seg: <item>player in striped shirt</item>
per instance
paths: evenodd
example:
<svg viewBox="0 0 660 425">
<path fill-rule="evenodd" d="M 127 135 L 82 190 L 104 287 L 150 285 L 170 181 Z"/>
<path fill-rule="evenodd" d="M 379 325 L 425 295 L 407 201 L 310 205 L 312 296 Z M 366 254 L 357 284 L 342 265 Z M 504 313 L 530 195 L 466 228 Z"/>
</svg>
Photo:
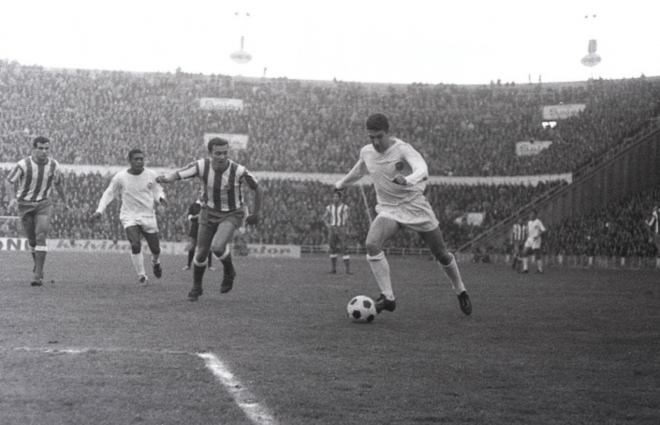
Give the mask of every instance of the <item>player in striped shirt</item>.
<svg viewBox="0 0 660 425">
<path fill-rule="evenodd" d="M 346 253 L 349 216 L 349 206 L 342 202 L 342 193 L 336 190 L 333 194 L 333 200 L 331 204 L 327 206 L 323 218 L 328 230 L 328 241 L 330 249 L 331 269 L 330 273 L 334 274 L 338 273 L 336 267 L 338 254 L 342 254 L 342 259 L 345 266 L 346 273 L 351 275 L 350 268 L 350 256 Z"/>
<path fill-rule="evenodd" d="M 207 148 L 211 157 L 195 161 L 183 168 L 158 177 L 158 183 L 168 183 L 189 178 L 197 178 L 201 180 L 204 191 L 202 198 L 203 203 L 200 215 L 196 252 L 193 264 L 193 286 L 188 295 L 189 301 L 197 301 L 203 292 L 202 283 L 210 250 L 220 260 L 224 268 L 223 278 L 220 288 L 220 293 L 228 293 L 232 288 L 236 274 L 228 244 L 233 237 L 235 230 L 241 227 L 244 221 L 248 225 L 257 225 L 263 197 L 263 189 L 253 175 L 243 166 L 228 158 L 229 144 L 227 140 L 220 138 L 213 138 L 208 143 Z M 256 193 L 252 212 L 246 219 L 245 204 L 242 190 L 244 183 Z"/>
<path fill-rule="evenodd" d="M 366 122 L 366 131 L 371 143 L 362 148 L 357 163 L 345 177 L 334 185 L 338 191 L 358 181 L 369 173 L 375 187 L 378 204 L 376 208 L 378 214 L 371 225 L 366 239 L 367 259 L 381 292 L 376 302 L 376 308 L 379 313 L 383 310 L 394 311 L 396 307 L 391 281 L 389 264 L 382 249 L 383 244 L 403 228 L 411 229 L 419 234 L 440 264 L 442 269 L 449 279 L 458 298 L 461 311 L 467 315 L 471 314 L 472 307 L 458 268 L 455 258 L 447 249 L 435 214 L 424 194 L 428 177 L 428 167 L 422 156 L 409 144 L 389 134 L 389 120 L 384 114 L 379 113 L 369 116 Z"/>
<path fill-rule="evenodd" d="M 527 238 L 527 227 L 524 222 L 524 219 L 521 215 L 513 226 L 512 226 L 510 234 L 510 240 L 512 247 L 512 267 L 515 271 L 518 264 L 522 259 L 522 255 L 524 248 L 524 244 Z"/>
<path fill-rule="evenodd" d="M 144 167 L 144 152 L 139 149 L 132 149 L 128 155 L 130 168 L 119 172 L 114 175 L 108 187 L 104 192 L 97 208 L 91 217 L 92 222 L 100 219 L 107 206 L 116 198 L 121 199 L 120 219 L 131 247 L 131 258 L 138 277 L 138 282 L 145 287 L 148 282 L 143 260 L 141 236 L 145 238 L 151 253 L 152 270 L 156 278 L 160 278 L 162 274 L 162 268 L 160 262 L 160 255 L 161 251 L 156 213 L 156 209 L 168 204 L 162 187 L 156 183 L 157 172 Z"/>
<path fill-rule="evenodd" d="M 651 217 L 646 223 L 649 227 L 651 231 L 654 243 L 655 243 L 657 255 L 656 260 L 656 269 L 660 269 L 660 205 L 656 204 L 652 210 Z"/>
<path fill-rule="evenodd" d="M 50 196 L 53 187 L 57 190 L 60 200 L 64 206 L 64 210 L 68 211 L 68 205 L 62 176 L 59 163 L 55 160 L 49 157 L 51 143 L 49 139 L 40 136 L 33 140 L 33 152 L 30 157 L 20 160 L 8 175 L 5 183 L 7 195 L 9 199 L 9 210 L 18 207 L 18 213 L 27 236 L 34 262 L 32 286 L 41 286 L 43 282 L 43 273 L 46 256 L 48 250 L 46 241 L 50 227 L 50 222 L 53 206 Z"/>
</svg>

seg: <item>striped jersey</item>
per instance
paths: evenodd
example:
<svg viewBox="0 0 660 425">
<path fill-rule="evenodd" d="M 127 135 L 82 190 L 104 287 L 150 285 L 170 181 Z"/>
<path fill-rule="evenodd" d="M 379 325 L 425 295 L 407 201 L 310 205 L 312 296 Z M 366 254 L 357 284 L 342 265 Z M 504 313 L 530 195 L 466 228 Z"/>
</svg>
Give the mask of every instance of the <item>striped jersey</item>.
<svg viewBox="0 0 660 425">
<path fill-rule="evenodd" d="M 13 184 L 19 182 L 18 188 L 16 196 L 19 201 L 36 202 L 42 201 L 48 199 L 54 185 L 62 183 L 63 179 L 59 163 L 50 157 L 45 163 L 41 164 L 34 161 L 31 156 L 18 161 L 6 179 Z"/>
<path fill-rule="evenodd" d="M 244 204 L 242 189 L 244 181 L 253 189 L 257 187 L 258 183 L 255 177 L 243 166 L 229 159 L 229 166 L 221 173 L 216 172 L 213 168 L 210 158 L 204 158 L 193 162 L 187 166 L 177 171 L 181 179 L 197 177 L 202 181 L 203 187 L 203 194 L 202 201 L 207 207 L 226 212 L 234 211 L 242 208 Z"/>
<path fill-rule="evenodd" d="M 650 219 L 647 223 L 655 234 L 660 234 L 660 210 L 657 209 L 653 211 Z"/>
<path fill-rule="evenodd" d="M 513 225 L 511 232 L 511 238 L 513 242 L 524 242 L 527 238 L 527 226 L 517 223 Z"/>
<path fill-rule="evenodd" d="M 342 203 L 335 205 L 334 203 L 326 206 L 326 216 L 330 225 L 334 227 L 343 227 L 348 225 L 348 216 L 349 208 L 346 204 Z"/>
</svg>

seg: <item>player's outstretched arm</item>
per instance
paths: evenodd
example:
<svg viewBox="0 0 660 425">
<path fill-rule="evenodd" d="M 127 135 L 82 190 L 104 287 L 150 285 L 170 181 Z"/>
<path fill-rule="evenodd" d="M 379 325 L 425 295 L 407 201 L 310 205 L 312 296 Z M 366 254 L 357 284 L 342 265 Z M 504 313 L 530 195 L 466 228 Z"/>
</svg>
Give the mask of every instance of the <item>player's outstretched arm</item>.
<svg viewBox="0 0 660 425">
<path fill-rule="evenodd" d="M 158 184 L 171 183 L 177 181 L 181 179 L 181 177 L 178 171 L 173 171 L 156 177 L 156 181 Z"/>
</svg>

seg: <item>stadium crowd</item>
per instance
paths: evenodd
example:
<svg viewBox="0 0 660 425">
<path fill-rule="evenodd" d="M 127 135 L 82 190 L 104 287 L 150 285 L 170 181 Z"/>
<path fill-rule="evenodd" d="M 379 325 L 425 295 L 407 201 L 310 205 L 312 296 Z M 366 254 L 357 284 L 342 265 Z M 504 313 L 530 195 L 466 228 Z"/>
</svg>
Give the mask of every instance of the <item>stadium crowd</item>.
<svg viewBox="0 0 660 425">
<path fill-rule="evenodd" d="M 473 176 L 511 176 L 574 172 L 652 124 L 652 120 L 660 114 L 660 80 L 644 77 L 627 80 L 593 80 L 578 83 L 521 85 L 494 83 L 482 86 L 430 85 L 384 85 L 338 82 L 310 82 L 281 79 L 241 79 L 218 75 L 193 75 L 180 72 L 143 74 L 111 71 L 55 70 L 0 60 L 0 162 L 12 163 L 32 153 L 30 142 L 35 135 L 45 135 L 54 141 L 50 154 L 63 164 L 124 165 L 129 148 L 144 148 L 149 166 L 178 167 L 206 154 L 202 140 L 205 133 L 240 134 L 249 136 L 247 148 L 233 152 L 233 158 L 253 171 L 320 173 L 346 173 L 354 163 L 359 149 L 364 143 L 364 118 L 372 111 L 386 111 L 395 125 L 392 134 L 415 145 L 427 160 L 432 175 Z M 258 232 L 248 233 L 252 241 L 280 244 L 318 245 L 326 242 L 321 215 L 330 198 L 330 187 L 314 180 L 292 181 L 274 179 L 263 181 L 266 191 L 264 214 Z M 441 222 L 449 246 L 457 247 L 479 230 L 459 220 L 468 212 L 485 212 L 483 229 L 544 193 L 552 184 L 533 186 L 429 186 L 427 194 Z M 86 221 L 108 183 L 108 175 L 66 173 L 72 208 L 68 214 L 55 213 L 51 237 L 78 239 L 99 238 L 124 239 L 115 204 L 101 226 L 91 228 Z M 640 236 L 606 217 L 577 219 L 563 225 L 550 240 L 548 249 L 555 251 L 601 252 L 625 249 L 614 241 L 635 240 Z M 166 188 L 171 204 L 160 221 L 163 240 L 185 240 L 187 226 L 185 211 L 195 190 L 193 182 Z M 358 188 L 350 188 L 347 195 L 354 213 L 353 235 L 356 245 L 364 240 L 369 220 Z M 583 112 L 552 125 L 543 125 L 542 107 L 561 104 L 586 104 Z M 552 141 L 540 155 L 518 156 L 515 149 L 517 141 Z M 241 108 L 203 109 L 200 98 L 242 99 Z M 422 246 L 413 234 L 402 233 L 390 245 L 401 247 Z M 600 236 L 585 237 L 605 221 L 614 236 L 608 243 Z M 11 221 L 0 222 L 0 234 L 17 234 Z M 366 187 L 368 205 L 375 205 L 374 193 Z M 625 252 L 647 252 L 641 247 L 630 247 Z M 0 215 L 8 215 L 3 201 Z"/>
</svg>

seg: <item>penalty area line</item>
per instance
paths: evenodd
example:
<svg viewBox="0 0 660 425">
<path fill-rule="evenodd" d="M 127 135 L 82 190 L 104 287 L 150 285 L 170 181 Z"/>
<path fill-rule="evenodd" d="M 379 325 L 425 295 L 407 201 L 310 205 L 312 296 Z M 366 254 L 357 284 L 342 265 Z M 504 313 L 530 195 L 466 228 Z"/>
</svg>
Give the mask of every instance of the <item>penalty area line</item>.
<svg viewBox="0 0 660 425">
<path fill-rule="evenodd" d="M 261 425 L 276 425 L 277 422 L 268 411 L 266 407 L 255 401 L 255 398 L 235 376 L 231 372 L 225 364 L 215 355 L 211 353 L 199 353 L 198 356 L 205 360 L 206 365 L 232 396 L 237 404 L 254 424 Z"/>
</svg>

